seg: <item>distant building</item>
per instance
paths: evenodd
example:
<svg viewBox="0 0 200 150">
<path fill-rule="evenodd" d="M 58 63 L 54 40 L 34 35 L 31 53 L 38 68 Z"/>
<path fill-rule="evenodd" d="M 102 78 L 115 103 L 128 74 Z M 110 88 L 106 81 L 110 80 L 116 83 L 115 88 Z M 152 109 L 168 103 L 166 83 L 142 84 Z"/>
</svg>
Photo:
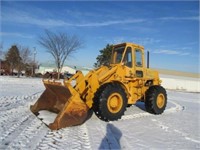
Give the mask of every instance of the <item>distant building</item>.
<svg viewBox="0 0 200 150">
<path fill-rule="evenodd" d="M 67 73 L 74 74 L 76 73 L 76 69 L 72 68 L 68 66 L 65 66 L 63 67 L 61 72 L 63 73 Z"/>
<path fill-rule="evenodd" d="M 64 73 L 62 74 L 66 73 L 75 74 L 77 70 L 83 71 L 81 72 L 85 75 L 92 69 L 90 68 L 85 67 L 81 67 L 73 66 L 75 67 L 65 65 L 62 69 L 61 73 Z M 48 72 L 55 72 L 57 71 L 56 67 L 48 65 L 40 65 L 39 68 L 36 73 L 46 74 L 44 73 Z"/>
<path fill-rule="evenodd" d="M 44 66 L 40 65 L 38 71 L 37 69 L 37 73 L 45 74 L 47 72 L 56 72 L 57 71 L 56 67 L 46 66 Z M 64 66 L 62 69 L 61 73 L 66 73 L 75 74 L 76 72 L 76 70 L 68 66 Z"/>
<path fill-rule="evenodd" d="M 4 60 L 0 59 L 0 75 L 10 75 L 11 73 L 10 69 L 9 68 Z"/>
</svg>

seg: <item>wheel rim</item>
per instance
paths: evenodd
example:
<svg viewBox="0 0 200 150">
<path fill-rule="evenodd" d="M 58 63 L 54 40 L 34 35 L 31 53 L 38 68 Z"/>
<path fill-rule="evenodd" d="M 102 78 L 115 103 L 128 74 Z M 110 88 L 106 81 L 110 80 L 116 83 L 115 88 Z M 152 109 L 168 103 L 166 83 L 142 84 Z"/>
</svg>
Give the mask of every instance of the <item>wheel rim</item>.
<svg viewBox="0 0 200 150">
<path fill-rule="evenodd" d="M 165 102 L 165 98 L 163 94 L 162 93 L 158 95 L 157 98 L 157 104 L 158 108 L 162 108 L 164 106 Z"/>
<path fill-rule="evenodd" d="M 122 107 L 123 103 L 123 100 L 121 95 L 117 93 L 114 93 L 110 95 L 107 101 L 107 105 L 108 109 L 111 113 L 116 113 L 120 111 Z"/>
</svg>

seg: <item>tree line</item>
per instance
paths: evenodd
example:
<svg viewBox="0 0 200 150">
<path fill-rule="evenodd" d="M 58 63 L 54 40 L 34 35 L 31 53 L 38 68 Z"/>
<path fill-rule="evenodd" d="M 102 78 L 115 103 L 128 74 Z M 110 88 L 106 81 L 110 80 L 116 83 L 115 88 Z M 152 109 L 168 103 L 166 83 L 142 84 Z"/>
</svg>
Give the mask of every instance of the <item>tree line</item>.
<svg viewBox="0 0 200 150">
<path fill-rule="evenodd" d="M 46 49 L 46 52 L 52 55 L 56 66 L 58 75 L 57 78 L 58 79 L 60 78 L 60 74 L 64 64 L 67 58 L 71 56 L 79 49 L 84 46 L 83 42 L 78 36 L 74 35 L 70 35 L 66 33 L 61 32 L 57 32 L 55 33 L 48 30 L 45 30 L 44 34 L 41 36 L 39 36 L 37 41 L 42 47 Z M 18 78 L 20 75 L 22 70 L 25 70 L 27 75 L 34 75 L 34 69 L 35 69 L 37 65 L 33 59 L 30 59 L 33 55 L 32 51 L 28 48 L 17 45 L 12 45 L 10 49 L 6 52 L 5 56 L 4 65 L 5 68 L 10 71 L 11 75 L 12 75 L 14 70 L 17 70 L 18 74 L 17 72 Z M 94 67 L 98 67 L 102 65 L 102 64 L 106 65 L 109 64 L 111 57 L 112 49 L 112 45 L 107 44 L 106 47 L 99 51 L 100 53 L 96 58 L 97 62 L 94 65 Z"/>
<path fill-rule="evenodd" d="M 17 71 L 17 76 L 19 77 L 22 73 L 22 71 L 25 71 L 26 76 L 30 76 L 34 74 L 34 69 L 35 69 L 37 65 L 31 57 L 32 56 L 32 52 L 28 47 L 24 47 L 16 44 L 13 44 L 8 50 L 4 52 L 4 59 L 1 60 L 1 74 L 15 75 Z"/>
</svg>

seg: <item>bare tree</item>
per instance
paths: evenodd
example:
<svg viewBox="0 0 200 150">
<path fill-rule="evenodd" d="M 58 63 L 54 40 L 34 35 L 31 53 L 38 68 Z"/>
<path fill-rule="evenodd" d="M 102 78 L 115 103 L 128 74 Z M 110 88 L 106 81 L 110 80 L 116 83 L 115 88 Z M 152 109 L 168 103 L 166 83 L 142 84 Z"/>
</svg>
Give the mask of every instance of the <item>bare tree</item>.
<svg viewBox="0 0 200 150">
<path fill-rule="evenodd" d="M 54 33 L 47 30 L 46 30 L 44 35 L 39 37 L 39 41 L 38 39 L 39 44 L 43 46 L 47 51 L 49 53 L 54 57 L 58 73 L 58 79 L 60 78 L 60 74 L 64 64 L 65 60 L 75 52 L 82 46 L 82 43 L 78 37 L 74 35 L 75 36 L 71 36 L 65 33 Z"/>
<path fill-rule="evenodd" d="M 32 53 L 29 48 L 25 47 L 20 47 L 20 57 L 23 59 L 21 60 L 23 64 L 28 64 L 32 61 L 30 57 L 32 54 Z"/>
<path fill-rule="evenodd" d="M 27 71 L 25 70 L 32 68 L 29 66 L 31 66 L 35 65 L 32 59 L 31 58 L 32 53 L 30 49 L 27 47 L 18 46 L 19 48 L 21 60 L 21 64 L 20 62 L 18 69 L 18 72 L 22 72 L 20 71 L 24 70 Z"/>
</svg>

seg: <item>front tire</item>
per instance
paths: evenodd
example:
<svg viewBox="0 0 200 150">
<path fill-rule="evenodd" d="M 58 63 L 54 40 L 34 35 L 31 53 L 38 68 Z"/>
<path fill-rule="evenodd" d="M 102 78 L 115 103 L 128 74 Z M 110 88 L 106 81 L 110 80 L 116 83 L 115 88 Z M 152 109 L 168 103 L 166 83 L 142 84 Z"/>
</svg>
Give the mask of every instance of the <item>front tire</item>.
<svg viewBox="0 0 200 150">
<path fill-rule="evenodd" d="M 166 107 L 167 101 L 167 94 L 165 89 L 161 86 L 155 85 L 157 86 L 151 86 L 147 91 L 145 97 L 145 107 L 148 112 L 154 114 L 162 114 L 164 111 Z"/>
<path fill-rule="evenodd" d="M 112 121 L 117 120 L 121 118 L 121 116 L 123 116 L 126 109 L 127 103 L 127 99 L 126 94 L 124 90 L 121 86 L 120 84 L 114 83 L 108 83 L 106 84 L 101 86 L 97 91 L 93 100 L 93 109 L 97 117 L 104 121 Z"/>
</svg>

